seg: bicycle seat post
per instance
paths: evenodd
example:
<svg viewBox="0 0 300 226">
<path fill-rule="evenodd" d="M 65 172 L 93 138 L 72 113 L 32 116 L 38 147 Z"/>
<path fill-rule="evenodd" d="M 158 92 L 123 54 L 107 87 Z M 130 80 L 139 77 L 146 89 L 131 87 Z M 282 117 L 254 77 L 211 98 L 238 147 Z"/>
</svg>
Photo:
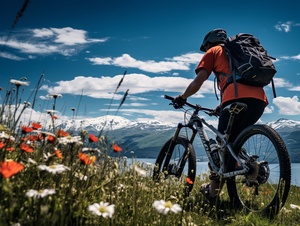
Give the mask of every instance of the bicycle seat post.
<svg viewBox="0 0 300 226">
<path fill-rule="evenodd" d="M 230 118 L 229 118 L 226 130 L 225 129 L 226 138 L 228 141 L 230 134 L 231 136 L 231 132 L 235 117 L 241 112 L 247 109 L 247 105 L 246 105 L 242 103 L 236 102 L 224 108 L 224 110 L 228 110 L 230 114 Z"/>
</svg>

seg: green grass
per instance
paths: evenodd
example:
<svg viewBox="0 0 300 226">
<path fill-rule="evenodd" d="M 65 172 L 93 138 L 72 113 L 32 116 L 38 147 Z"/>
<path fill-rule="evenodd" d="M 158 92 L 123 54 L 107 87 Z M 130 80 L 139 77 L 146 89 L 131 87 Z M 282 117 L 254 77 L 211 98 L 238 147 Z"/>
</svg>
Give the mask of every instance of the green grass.
<svg viewBox="0 0 300 226">
<path fill-rule="evenodd" d="M 240 210 L 233 210 L 226 194 L 220 197 L 220 205 L 210 207 L 204 200 L 201 194 L 196 190 L 207 179 L 201 180 L 199 176 L 195 182 L 194 189 L 188 199 L 182 196 L 182 185 L 176 181 L 166 181 L 154 182 L 151 177 L 152 167 L 139 162 L 133 159 L 134 163 L 129 165 L 126 159 L 119 158 L 113 159 L 105 155 L 99 156 L 97 164 L 83 165 L 77 156 L 83 145 L 69 144 L 60 147 L 64 158 L 60 159 L 54 155 L 47 159 L 43 157 L 45 152 L 53 153 L 51 145 L 47 147 L 42 145 L 32 153 L 26 153 L 18 148 L 12 152 L 8 152 L 3 148 L 1 152 L 1 159 L 15 159 L 26 167 L 18 173 L 8 178 L 0 177 L 0 225 L 49 225 L 296 225 L 300 223 L 299 210 L 291 209 L 289 204 L 300 204 L 299 187 L 292 186 L 289 198 L 285 206 L 275 218 L 271 221 L 259 215 Z M 88 206 L 94 203 L 98 203 L 101 201 L 116 205 L 112 218 L 97 216 L 88 210 Z M 155 200 L 171 201 L 172 204 L 179 204 L 183 210 L 176 213 L 171 212 L 165 215 L 158 212 L 152 205 Z M 70 168 L 59 174 L 53 174 L 47 171 L 40 170 L 38 166 L 43 165 L 62 164 Z M 56 193 L 42 198 L 27 197 L 26 192 L 30 189 L 38 190 L 47 189 L 54 189 Z M 86 176 L 86 180 L 78 178 L 80 174 Z"/>
</svg>

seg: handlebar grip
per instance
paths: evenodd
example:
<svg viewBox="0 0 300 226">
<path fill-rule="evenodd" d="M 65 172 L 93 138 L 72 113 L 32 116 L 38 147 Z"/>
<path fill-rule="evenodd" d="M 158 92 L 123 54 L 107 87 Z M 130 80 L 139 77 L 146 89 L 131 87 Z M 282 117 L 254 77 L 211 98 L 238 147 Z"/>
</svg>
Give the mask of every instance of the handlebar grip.
<svg viewBox="0 0 300 226">
<path fill-rule="evenodd" d="M 174 100 L 174 97 L 172 97 L 168 95 L 164 95 L 164 98 L 172 101 Z"/>
</svg>

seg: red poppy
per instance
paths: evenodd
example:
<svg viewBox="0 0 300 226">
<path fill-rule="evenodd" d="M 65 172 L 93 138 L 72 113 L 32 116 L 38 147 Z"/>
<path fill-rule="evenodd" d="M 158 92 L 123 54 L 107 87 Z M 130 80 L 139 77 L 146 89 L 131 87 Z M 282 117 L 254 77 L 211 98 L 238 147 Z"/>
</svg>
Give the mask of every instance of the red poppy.
<svg viewBox="0 0 300 226">
<path fill-rule="evenodd" d="M 29 133 L 33 131 L 33 128 L 26 126 L 21 126 L 22 133 L 24 134 Z"/>
<path fill-rule="evenodd" d="M 8 147 L 7 146 L 6 151 L 10 151 L 10 152 L 15 150 L 15 148 L 13 147 Z"/>
<path fill-rule="evenodd" d="M 17 162 L 13 161 L 6 161 L 4 162 L 0 162 L 0 173 L 4 178 L 8 178 L 19 172 L 24 169 L 24 165 L 21 164 Z"/>
<path fill-rule="evenodd" d="M 33 148 L 28 145 L 24 143 L 21 143 L 20 147 L 22 151 L 29 153 L 31 153 L 35 150 Z"/>
<path fill-rule="evenodd" d="M 91 156 L 88 154 L 86 154 L 82 152 L 81 151 L 78 155 L 79 158 L 82 163 L 86 165 L 93 164 L 94 164 L 94 163 L 96 160 L 96 156 Z"/>
<path fill-rule="evenodd" d="M 29 137 L 28 135 L 28 140 L 31 141 L 37 141 L 38 139 L 38 137 L 34 135 L 30 135 Z M 25 142 L 27 139 L 24 139 Z"/>
<path fill-rule="evenodd" d="M 34 122 L 32 124 L 32 128 L 35 130 L 37 130 L 43 127 L 42 126 L 40 123 Z"/>
<path fill-rule="evenodd" d="M 68 133 L 61 129 L 59 129 L 56 133 L 57 136 L 60 137 L 64 137 L 69 136 L 69 133 Z"/>
<path fill-rule="evenodd" d="M 118 144 L 113 144 L 112 149 L 113 151 L 117 153 L 122 151 L 122 148 L 117 145 Z"/>
<path fill-rule="evenodd" d="M 47 136 L 47 140 L 49 143 L 53 143 L 55 141 L 55 137 L 51 135 L 49 135 Z"/>
<path fill-rule="evenodd" d="M 2 142 L 0 142 L 0 149 L 1 149 L 6 146 L 6 143 Z"/>
<path fill-rule="evenodd" d="M 89 142 L 98 142 L 98 138 L 93 134 L 89 134 Z"/>
<path fill-rule="evenodd" d="M 56 149 L 55 152 L 56 157 L 62 159 L 63 158 L 62 154 L 60 150 Z"/>
<path fill-rule="evenodd" d="M 186 180 L 187 184 L 192 185 L 193 183 L 193 181 L 188 177 L 186 177 Z"/>
</svg>

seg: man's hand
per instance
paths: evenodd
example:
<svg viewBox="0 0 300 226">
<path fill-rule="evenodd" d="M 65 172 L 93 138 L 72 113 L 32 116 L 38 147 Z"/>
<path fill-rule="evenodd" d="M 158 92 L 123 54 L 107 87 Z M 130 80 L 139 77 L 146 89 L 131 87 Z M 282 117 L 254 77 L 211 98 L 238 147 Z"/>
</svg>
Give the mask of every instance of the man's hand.
<svg viewBox="0 0 300 226">
<path fill-rule="evenodd" d="M 174 107 L 176 109 L 182 108 L 185 103 L 186 103 L 186 99 L 183 99 L 180 95 L 176 97 L 175 98 L 173 101 Z"/>
<path fill-rule="evenodd" d="M 220 114 L 220 112 L 221 108 L 219 104 L 214 110 L 214 111 L 208 114 L 211 116 L 219 116 Z"/>
</svg>

